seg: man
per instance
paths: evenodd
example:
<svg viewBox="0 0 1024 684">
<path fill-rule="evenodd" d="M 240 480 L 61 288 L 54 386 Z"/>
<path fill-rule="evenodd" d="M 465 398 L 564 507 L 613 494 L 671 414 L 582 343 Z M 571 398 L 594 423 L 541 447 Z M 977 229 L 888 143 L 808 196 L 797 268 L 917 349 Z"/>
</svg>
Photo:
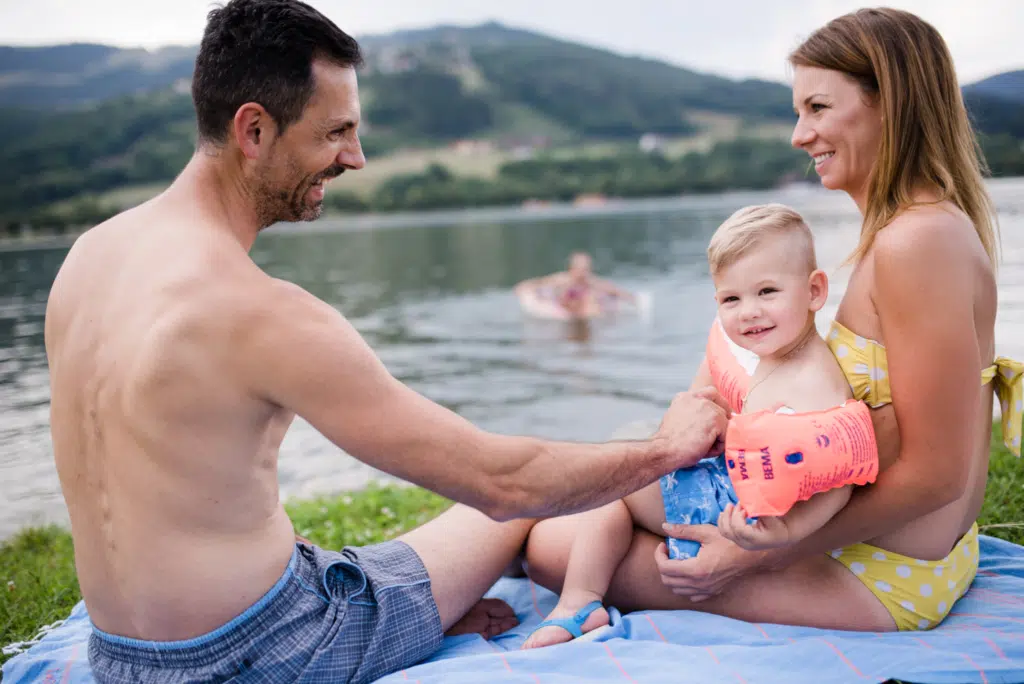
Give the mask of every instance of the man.
<svg viewBox="0 0 1024 684">
<path fill-rule="evenodd" d="M 99 682 L 274 681 L 368 681 L 416 662 L 436 649 L 444 633 L 466 615 L 522 547 L 532 517 L 563 514 L 605 504 L 704 456 L 725 428 L 726 414 L 714 393 L 677 396 L 653 440 L 599 445 L 567 444 L 488 434 L 395 381 L 344 317 L 297 286 L 267 277 L 247 255 L 260 230 L 278 221 L 313 220 L 320 214 L 326 181 L 365 164 L 357 133 L 360 114 L 355 68 L 361 60 L 358 44 L 315 10 L 295 0 L 235 0 L 211 12 L 196 62 L 193 87 L 199 134 L 198 152 L 165 193 L 90 230 L 75 243 L 53 285 L 46 316 L 54 452 L 74 534 L 78 579 L 94 626 L 88 656 Z M 337 553 L 295 540 L 293 527 L 279 501 L 276 469 L 279 445 L 296 413 L 356 459 L 464 503 L 398 541 Z M 486 605 L 470 617 L 482 633 L 509 626 L 509 615 Z"/>
</svg>

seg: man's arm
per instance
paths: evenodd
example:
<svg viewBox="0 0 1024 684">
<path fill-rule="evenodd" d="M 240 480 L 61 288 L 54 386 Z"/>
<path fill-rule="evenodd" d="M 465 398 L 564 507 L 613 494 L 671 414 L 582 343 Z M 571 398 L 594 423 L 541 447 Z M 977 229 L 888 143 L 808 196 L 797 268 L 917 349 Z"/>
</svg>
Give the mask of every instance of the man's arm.
<svg viewBox="0 0 1024 684">
<path fill-rule="evenodd" d="M 643 487 L 669 471 L 692 464 L 703 458 L 726 423 L 725 411 L 713 401 L 694 395 L 680 395 L 673 403 L 658 434 L 652 440 L 594 445 L 550 442 L 532 438 L 496 435 L 480 430 L 461 417 L 418 394 L 392 376 L 353 327 L 338 311 L 293 285 L 273 280 L 235 334 L 241 342 L 234 359 L 240 378 L 246 379 L 257 396 L 299 414 L 337 446 L 369 465 L 483 511 L 495 519 L 559 515 L 603 505 Z"/>
</svg>

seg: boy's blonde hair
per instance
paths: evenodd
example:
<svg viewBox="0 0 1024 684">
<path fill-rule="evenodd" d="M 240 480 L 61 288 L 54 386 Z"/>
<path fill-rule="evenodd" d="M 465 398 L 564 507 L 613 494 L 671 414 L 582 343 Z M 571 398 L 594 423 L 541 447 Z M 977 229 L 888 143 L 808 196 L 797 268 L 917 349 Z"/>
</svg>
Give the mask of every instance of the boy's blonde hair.
<svg viewBox="0 0 1024 684">
<path fill-rule="evenodd" d="M 787 237 L 791 239 L 794 253 L 793 258 L 806 264 L 809 273 L 817 269 L 812 233 L 801 215 L 793 209 L 780 203 L 747 206 L 735 212 L 721 224 L 712 237 L 707 251 L 711 275 L 715 275 L 745 255 L 753 248 L 762 244 L 765 238 L 776 237 Z"/>
</svg>

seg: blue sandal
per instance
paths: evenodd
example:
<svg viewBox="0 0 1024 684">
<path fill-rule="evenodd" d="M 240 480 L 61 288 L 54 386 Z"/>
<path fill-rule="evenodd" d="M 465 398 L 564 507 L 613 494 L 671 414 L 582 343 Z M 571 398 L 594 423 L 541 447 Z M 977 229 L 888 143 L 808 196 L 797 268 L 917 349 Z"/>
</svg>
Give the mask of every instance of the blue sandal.
<svg viewBox="0 0 1024 684">
<path fill-rule="evenodd" d="M 602 602 L 595 600 L 582 608 L 571 617 L 565 618 L 555 618 L 542 621 L 530 634 L 527 638 L 540 629 L 544 627 L 553 626 L 559 627 L 567 631 L 574 639 L 579 638 L 583 635 L 582 626 L 592 613 L 597 609 L 603 607 Z"/>
</svg>

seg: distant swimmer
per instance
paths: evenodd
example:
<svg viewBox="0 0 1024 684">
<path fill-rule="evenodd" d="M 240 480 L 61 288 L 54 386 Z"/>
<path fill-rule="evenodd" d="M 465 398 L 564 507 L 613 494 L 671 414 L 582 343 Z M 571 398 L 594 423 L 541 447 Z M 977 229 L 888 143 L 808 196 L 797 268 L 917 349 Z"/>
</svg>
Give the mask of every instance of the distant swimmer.
<svg viewBox="0 0 1024 684">
<path fill-rule="evenodd" d="M 515 286 L 515 292 L 524 310 L 529 314 L 545 318 L 568 319 L 590 319 L 621 310 L 624 306 L 633 308 L 638 302 L 636 295 L 594 275 L 590 255 L 580 251 L 570 254 L 568 270 L 536 278 L 525 280 Z"/>
</svg>

